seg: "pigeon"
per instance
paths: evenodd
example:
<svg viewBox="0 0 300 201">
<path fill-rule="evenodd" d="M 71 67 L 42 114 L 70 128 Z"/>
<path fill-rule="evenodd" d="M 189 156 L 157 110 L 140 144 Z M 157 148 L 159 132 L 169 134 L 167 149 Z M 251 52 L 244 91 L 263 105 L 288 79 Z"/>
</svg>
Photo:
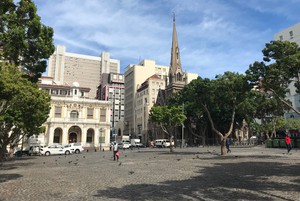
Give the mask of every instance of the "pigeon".
<svg viewBox="0 0 300 201">
<path fill-rule="evenodd" d="M 130 171 L 129 174 L 133 174 L 134 172 L 135 171 Z"/>
<path fill-rule="evenodd" d="M 123 164 L 120 162 L 119 165 L 120 166 Z"/>
<path fill-rule="evenodd" d="M 73 162 L 71 161 L 69 161 L 69 164 Z"/>
</svg>

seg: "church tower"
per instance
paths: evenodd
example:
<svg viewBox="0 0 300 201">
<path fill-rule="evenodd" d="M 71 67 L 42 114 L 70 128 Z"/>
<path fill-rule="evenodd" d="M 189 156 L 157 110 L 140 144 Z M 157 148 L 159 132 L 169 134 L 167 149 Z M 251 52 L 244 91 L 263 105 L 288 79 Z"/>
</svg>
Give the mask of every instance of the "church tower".
<svg viewBox="0 0 300 201">
<path fill-rule="evenodd" d="M 178 42 L 176 27 L 175 16 L 174 14 L 173 19 L 173 26 L 172 41 L 171 54 L 171 58 L 169 72 L 169 81 L 166 87 L 166 94 L 165 94 L 167 99 L 173 94 L 181 90 L 186 84 L 186 74 L 182 70 L 181 64 L 180 53 Z"/>
</svg>

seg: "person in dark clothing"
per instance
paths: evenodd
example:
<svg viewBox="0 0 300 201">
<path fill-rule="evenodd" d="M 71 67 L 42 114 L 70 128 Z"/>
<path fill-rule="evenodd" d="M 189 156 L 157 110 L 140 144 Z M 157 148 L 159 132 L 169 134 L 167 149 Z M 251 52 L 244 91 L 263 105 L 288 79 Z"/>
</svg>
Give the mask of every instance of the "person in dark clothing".
<svg viewBox="0 0 300 201">
<path fill-rule="evenodd" d="M 231 154 L 230 145 L 230 139 L 228 136 L 226 139 L 226 143 L 227 153 L 229 153 L 230 152 Z"/>
</svg>

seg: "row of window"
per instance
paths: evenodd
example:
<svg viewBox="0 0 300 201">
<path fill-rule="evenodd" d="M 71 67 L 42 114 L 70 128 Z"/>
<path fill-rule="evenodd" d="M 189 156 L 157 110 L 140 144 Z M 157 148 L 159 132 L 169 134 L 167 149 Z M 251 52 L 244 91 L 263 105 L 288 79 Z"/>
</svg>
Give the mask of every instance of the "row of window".
<svg viewBox="0 0 300 201">
<path fill-rule="evenodd" d="M 55 106 L 55 114 L 54 116 L 58 118 L 61 118 L 62 116 L 62 106 Z M 73 121 L 78 120 L 79 114 L 79 112 L 75 110 L 74 110 L 70 112 L 70 119 L 75 120 Z M 94 119 L 94 108 L 87 108 L 87 117 L 85 118 L 90 119 Z M 100 109 L 100 121 L 102 122 L 106 122 L 106 109 Z"/>
</svg>

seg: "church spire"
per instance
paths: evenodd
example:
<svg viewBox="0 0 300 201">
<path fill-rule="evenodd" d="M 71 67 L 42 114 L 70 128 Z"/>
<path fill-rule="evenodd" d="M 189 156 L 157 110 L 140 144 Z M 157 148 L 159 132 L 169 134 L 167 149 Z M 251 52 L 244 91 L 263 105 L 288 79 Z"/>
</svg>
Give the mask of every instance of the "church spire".
<svg viewBox="0 0 300 201">
<path fill-rule="evenodd" d="M 173 13 L 173 27 L 172 40 L 171 57 L 169 73 L 169 82 L 171 82 L 182 81 L 176 79 L 176 76 L 179 72 L 179 74 L 183 75 L 183 73 L 181 67 L 180 53 L 178 43 L 177 33 L 176 28 L 175 13 Z"/>
</svg>

